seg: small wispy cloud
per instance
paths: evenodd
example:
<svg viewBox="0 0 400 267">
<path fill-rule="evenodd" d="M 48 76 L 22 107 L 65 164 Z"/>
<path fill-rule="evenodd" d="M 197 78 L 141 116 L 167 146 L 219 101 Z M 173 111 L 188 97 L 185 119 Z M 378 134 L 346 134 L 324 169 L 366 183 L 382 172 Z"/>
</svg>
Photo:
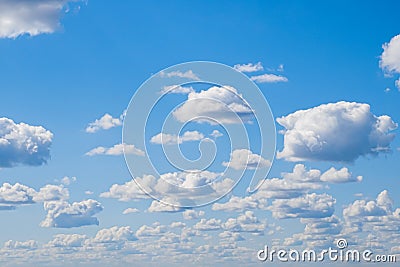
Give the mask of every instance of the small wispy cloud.
<svg viewBox="0 0 400 267">
<path fill-rule="evenodd" d="M 251 63 L 245 64 L 238 64 L 234 65 L 234 69 L 241 72 L 245 72 L 247 73 L 260 71 L 264 70 L 264 69 L 261 62 L 259 62 L 255 64 Z"/>
<path fill-rule="evenodd" d="M 124 150 L 126 155 L 127 154 L 132 154 L 140 156 L 144 156 L 145 152 L 137 148 L 133 145 L 123 144 L 117 144 L 112 147 L 109 148 L 101 146 L 95 148 L 91 150 L 84 155 L 88 156 L 103 155 L 118 156 L 124 154 Z"/>
<path fill-rule="evenodd" d="M 280 75 L 270 74 L 261 74 L 263 75 L 252 76 L 249 78 L 253 81 L 259 83 L 273 83 L 284 82 L 288 82 L 288 78 L 285 77 Z"/>
</svg>

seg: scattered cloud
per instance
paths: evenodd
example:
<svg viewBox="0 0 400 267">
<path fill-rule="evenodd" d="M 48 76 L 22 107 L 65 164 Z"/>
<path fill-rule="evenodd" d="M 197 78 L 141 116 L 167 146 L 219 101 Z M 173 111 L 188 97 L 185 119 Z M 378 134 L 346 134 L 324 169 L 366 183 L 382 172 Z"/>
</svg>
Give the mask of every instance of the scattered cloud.
<svg viewBox="0 0 400 267">
<path fill-rule="evenodd" d="M 214 203 L 212 207 L 213 210 L 220 211 L 235 211 L 239 212 L 250 209 L 254 209 L 258 207 L 259 203 L 257 199 L 255 199 L 251 196 L 242 198 L 243 197 L 232 196 L 227 203 Z"/>
<path fill-rule="evenodd" d="M 273 201 L 271 206 L 267 208 L 272 212 L 273 217 L 278 219 L 297 218 L 318 218 L 329 217 L 333 215 L 334 209 L 334 205 L 336 201 L 333 197 L 327 194 L 319 194 L 313 193 L 311 194 L 307 194 L 296 198 L 286 199 L 277 199 Z"/>
<path fill-rule="evenodd" d="M 61 183 L 67 186 L 76 181 L 78 179 L 75 177 L 68 177 L 66 176 L 61 179 Z"/>
<path fill-rule="evenodd" d="M 186 131 L 182 136 L 178 136 L 173 134 L 160 133 L 154 136 L 150 139 L 150 142 L 154 144 L 162 144 L 166 145 L 177 144 L 181 144 L 185 142 L 194 141 L 199 141 L 203 139 L 204 139 L 204 135 L 201 133 L 197 131 Z"/>
<path fill-rule="evenodd" d="M 254 118 L 253 111 L 238 92 L 236 89 L 230 86 L 216 87 L 218 86 L 212 86 L 207 90 L 203 90 L 199 92 L 193 92 L 189 94 L 187 101 L 173 112 L 173 115 L 178 121 L 183 122 L 189 121 L 194 119 L 198 122 L 206 122 L 212 124 L 216 124 L 216 122 L 229 124 L 249 122 Z"/>
<path fill-rule="evenodd" d="M 4 247 L 10 249 L 23 249 L 30 250 L 35 249 L 39 246 L 38 245 L 37 241 L 33 240 L 23 241 L 16 241 L 10 240 L 5 242 Z"/>
<path fill-rule="evenodd" d="M 149 212 L 178 212 L 184 210 L 184 209 L 180 207 L 179 203 L 172 199 L 167 199 L 163 198 L 162 201 L 154 200 L 152 202 L 149 208 L 148 209 Z M 178 206 L 171 205 L 165 203 L 176 203 L 177 205 Z"/>
<path fill-rule="evenodd" d="M 217 130 L 213 130 L 213 132 L 209 135 L 214 138 L 218 138 L 223 136 L 223 134 Z"/>
<path fill-rule="evenodd" d="M 125 116 L 125 110 L 122 115 L 118 118 L 115 118 L 111 116 L 111 115 L 107 113 L 104 115 L 99 119 L 97 119 L 93 122 L 89 123 L 89 124 L 86 128 L 86 132 L 89 133 L 95 133 L 101 130 L 108 130 L 112 128 L 121 126 L 123 122 L 123 120 Z"/>
<path fill-rule="evenodd" d="M 192 87 L 188 86 L 174 85 L 170 85 L 172 86 L 164 86 L 161 92 L 161 94 L 188 94 L 195 91 Z"/>
<path fill-rule="evenodd" d="M 160 77 L 172 78 L 173 77 L 185 78 L 195 80 L 200 80 L 200 78 L 191 70 L 189 70 L 185 72 L 177 71 L 176 71 L 169 72 L 167 73 L 163 71 L 159 73 Z"/>
<path fill-rule="evenodd" d="M 230 231 L 235 232 L 247 232 L 259 234 L 263 234 L 266 227 L 265 223 L 259 221 L 252 211 L 246 211 L 245 213 L 240 215 L 236 218 L 228 218 L 226 222 L 223 224 L 223 228 Z"/>
<path fill-rule="evenodd" d="M 231 158 L 230 162 L 223 162 L 222 164 L 223 166 L 232 168 L 236 170 L 251 169 L 263 168 L 267 168 L 271 166 L 271 162 L 270 161 L 263 158 L 259 155 L 255 154 L 251 151 L 247 149 L 235 149 L 231 154 Z"/>
<path fill-rule="evenodd" d="M 105 155 L 116 156 L 123 155 L 125 151 L 126 154 L 131 154 L 140 156 L 144 156 L 145 152 L 140 149 L 136 148 L 134 145 L 122 144 L 117 144 L 112 147 L 108 148 L 100 146 L 95 148 L 91 150 L 85 154 L 86 156 Z"/>
<path fill-rule="evenodd" d="M 262 71 L 264 69 L 261 62 L 259 62 L 255 64 L 251 63 L 245 64 L 235 64 L 233 68 L 238 71 L 243 72 L 250 73 L 248 72 L 253 72 Z"/>
<path fill-rule="evenodd" d="M 66 228 L 79 227 L 87 225 L 99 225 L 99 220 L 93 216 L 103 210 L 102 204 L 97 201 L 92 199 L 88 199 L 80 202 L 75 202 L 71 204 L 65 201 L 50 201 L 44 203 L 44 209 L 48 212 L 45 220 L 40 223 L 40 226 L 45 227 Z"/>
<path fill-rule="evenodd" d="M 325 182 L 336 183 L 355 182 L 361 182 L 363 178 L 364 177 L 360 176 L 355 177 L 349 172 L 347 168 L 343 168 L 339 170 L 338 170 L 333 167 L 331 167 L 331 168 L 321 175 L 320 179 Z"/>
<path fill-rule="evenodd" d="M 86 235 L 74 234 L 58 234 L 54 236 L 53 235 L 53 240 L 49 241 L 47 245 L 51 247 L 60 247 L 58 248 L 67 247 L 73 247 L 71 248 L 81 247 L 84 245 L 84 241 L 88 240 Z"/>
<path fill-rule="evenodd" d="M 41 126 L 32 126 L 25 123 L 16 124 L 13 120 L 6 118 L 0 118 L 0 167 L 13 167 L 17 165 L 24 165 L 37 166 L 45 164 L 50 158 L 50 148 L 52 144 L 53 134 Z"/>
<path fill-rule="evenodd" d="M 139 213 L 140 211 L 136 208 L 128 208 L 124 210 L 123 213 L 124 215 L 134 213 Z"/>
<path fill-rule="evenodd" d="M 200 217 L 204 216 L 205 212 L 201 210 L 197 211 L 192 209 L 186 209 L 182 214 L 183 218 L 186 220 L 194 220 L 199 218 Z"/>
<path fill-rule="evenodd" d="M 202 218 L 199 222 L 194 225 L 193 228 L 200 231 L 211 231 L 220 230 L 221 228 L 222 223 L 221 220 L 213 218 L 212 218 L 208 220 L 204 218 Z"/>
<path fill-rule="evenodd" d="M 60 28 L 60 19 L 64 10 L 65 10 L 69 2 L 84 2 L 77 0 L 38 0 L 32 1 L 24 0 L 20 1 L 10 0 L 2 0 L 0 3 L 0 17 L 2 18 L 0 21 L 0 38 L 16 38 L 21 35 L 27 34 L 31 36 L 35 36 L 41 34 L 47 34 L 55 32 L 56 30 Z"/>
<path fill-rule="evenodd" d="M 284 151 L 278 152 L 277 157 L 292 161 L 301 161 L 305 160 L 320 161 L 328 161 L 351 162 L 360 156 L 373 155 L 390 150 L 390 144 L 395 136 L 391 131 L 397 128 L 397 124 L 389 116 L 385 115 L 378 117 L 371 113 L 369 105 L 358 103 L 341 101 L 343 102 L 331 103 L 322 105 L 306 110 L 300 110 L 288 115 L 277 119 L 277 122 L 286 129 L 280 132 L 284 135 Z"/>
<path fill-rule="evenodd" d="M 249 78 L 253 81 L 259 83 L 273 83 L 284 82 L 288 82 L 288 78 L 285 77 L 280 75 L 272 74 L 261 74 L 263 75 L 252 76 Z"/>
</svg>

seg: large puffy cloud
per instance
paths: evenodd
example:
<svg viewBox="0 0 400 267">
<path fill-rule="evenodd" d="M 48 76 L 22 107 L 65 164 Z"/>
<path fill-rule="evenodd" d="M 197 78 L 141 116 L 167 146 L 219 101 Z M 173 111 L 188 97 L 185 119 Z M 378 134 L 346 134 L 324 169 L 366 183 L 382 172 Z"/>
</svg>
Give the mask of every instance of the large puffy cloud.
<svg viewBox="0 0 400 267">
<path fill-rule="evenodd" d="M 392 38 L 389 43 L 385 43 L 383 46 L 383 50 L 384 50 L 380 58 L 381 58 L 380 62 L 380 66 L 387 74 L 391 75 L 395 73 L 400 75 L 400 35 L 397 35 Z M 395 85 L 400 91 L 400 78 L 395 81 Z"/>
<path fill-rule="evenodd" d="M 80 0 L 37 0 L 33 1 L 27 0 L 2 0 L 0 3 L 0 38 L 15 38 L 21 35 L 26 34 L 33 36 L 45 33 L 52 33 L 60 27 L 60 19 L 62 11 L 66 7 L 69 2 L 80 2 Z"/>
<path fill-rule="evenodd" d="M 284 117 L 278 118 L 277 122 L 285 128 L 282 132 L 284 136 L 284 147 L 282 151 L 277 153 L 278 158 L 284 158 L 290 161 L 305 161 L 303 160 L 350 162 L 356 160 L 358 157 L 370 154 L 375 155 L 381 152 L 386 152 L 390 150 L 390 144 L 395 136 L 391 131 L 397 129 L 397 124 L 388 116 L 384 115 L 378 117 L 371 113 L 369 104 L 367 104 L 341 101 L 343 102 L 332 103 L 321 105 L 310 109 L 297 111 Z"/>
<path fill-rule="evenodd" d="M 137 240 L 135 233 L 129 226 L 119 227 L 115 226 L 110 228 L 99 230 L 94 238 L 93 237 L 93 242 L 102 243 L 111 243 L 127 241 L 132 241 Z"/>
<path fill-rule="evenodd" d="M 44 203 L 44 208 L 47 212 L 47 215 L 44 221 L 42 221 L 40 225 L 44 227 L 68 228 L 77 227 L 88 225 L 98 225 L 99 223 L 98 219 L 93 216 L 103 210 L 102 204 L 95 200 L 89 199 L 79 202 L 75 202 L 71 204 L 65 201 L 50 201 Z"/>
<path fill-rule="evenodd" d="M 13 120 L 6 118 L 0 118 L 0 167 L 12 167 L 19 164 L 35 166 L 46 164 L 50 157 L 50 147 L 52 143 L 53 135 L 52 133 L 41 126 L 32 126 L 25 123 L 16 124 Z"/>
<path fill-rule="evenodd" d="M 173 116 L 180 122 L 185 122 L 193 119 L 199 117 L 211 118 L 221 123 L 231 124 L 236 123 L 249 122 L 253 117 L 253 112 L 246 102 L 242 99 L 242 95 L 238 93 L 236 89 L 230 86 L 225 86 L 221 87 L 213 86 L 207 90 L 203 90 L 199 92 L 189 92 L 187 101 L 173 112 Z M 215 125 L 215 121 L 206 119 L 196 119 L 200 122 L 207 122 Z"/>
<path fill-rule="evenodd" d="M 8 183 L 4 183 L 0 188 L 0 210 L 6 210 L 15 209 L 19 205 L 33 204 L 34 203 L 39 202 L 68 199 L 69 195 L 68 190 L 61 185 L 46 185 L 40 189 L 38 193 L 35 189 L 34 189 L 22 184 L 17 183 L 13 185 Z"/>
<path fill-rule="evenodd" d="M 169 206 L 159 202 L 155 201 L 151 204 L 149 211 L 177 211 L 182 210 L 178 207 L 188 207 L 188 205 L 192 205 L 194 201 L 200 198 L 207 197 L 213 194 L 220 195 L 232 188 L 234 181 L 228 178 L 220 179 L 222 174 L 206 171 L 193 171 L 189 172 L 178 172 L 162 174 L 158 179 L 151 175 L 145 175 L 142 177 L 137 177 L 133 180 L 129 181 L 124 184 L 115 184 L 111 186 L 108 192 L 104 192 L 100 194 L 101 197 L 110 198 L 115 198 L 121 201 L 125 201 L 141 199 L 149 197 L 142 189 L 161 200 L 162 202 L 171 204 L 174 206 Z M 141 188 L 137 185 L 140 184 Z"/>
<path fill-rule="evenodd" d="M 144 156 L 145 152 L 138 148 L 133 145 L 123 144 L 117 144 L 112 147 L 108 148 L 101 146 L 95 148 L 91 150 L 84 154 L 87 156 L 104 155 L 117 156 L 125 154 L 131 154 L 140 156 Z"/>
<path fill-rule="evenodd" d="M 334 211 L 334 205 L 336 201 L 333 197 L 327 194 L 321 194 L 311 193 L 297 198 L 285 199 L 277 199 L 273 201 L 271 206 L 267 208 L 272 212 L 273 217 L 280 219 L 293 218 L 319 218 L 328 217 L 332 215 Z"/>
<path fill-rule="evenodd" d="M 230 162 L 222 162 L 223 166 L 230 167 L 237 170 L 250 169 L 262 168 L 266 168 L 270 166 L 271 162 L 258 155 L 247 149 L 235 149 L 231 154 L 231 158 Z"/>
<path fill-rule="evenodd" d="M 381 68 L 390 73 L 392 72 L 396 73 L 400 73 L 400 35 L 397 35 L 392 38 L 389 42 L 390 43 L 385 43 L 383 46 L 383 50 L 384 50 L 381 56 L 380 65 Z"/>
</svg>

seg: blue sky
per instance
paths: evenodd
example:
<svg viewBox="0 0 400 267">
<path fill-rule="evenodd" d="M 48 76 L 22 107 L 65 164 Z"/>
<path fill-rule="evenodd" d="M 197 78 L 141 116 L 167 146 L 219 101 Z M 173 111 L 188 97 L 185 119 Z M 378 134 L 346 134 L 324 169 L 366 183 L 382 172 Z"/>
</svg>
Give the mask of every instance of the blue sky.
<svg viewBox="0 0 400 267">
<path fill-rule="evenodd" d="M 212 264 L 226 266 L 259 265 L 255 253 L 266 245 L 289 248 L 327 247 L 339 238 L 347 238 L 353 248 L 369 247 L 379 253 L 400 254 L 399 177 L 400 142 L 397 136 L 400 113 L 398 106 L 400 98 L 400 34 L 397 2 L 310 1 L 306 4 L 299 1 L 191 1 L 162 1 L 130 2 L 46 0 L 30 1 L 2 0 L 0 4 L 0 119 L 0 238 L 0 261 L 2 266 L 104 266 L 130 266 L 133 262 L 145 267 L 172 261 L 178 267 L 195 258 L 199 266 Z M 141 85 L 154 74 L 175 64 L 198 60 L 217 62 L 236 68 L 255 82 L 268 102 L 275 119 L 277 156 L 271 167 L 267 182 L 254 196 L 246 193 L 246 184 L 241 184 L 217 203 L 199 208 L 170 210 L 136 189 L 122 153 L 122 126 L 130 100 Z M 221 133 L 224 129 L 205 123 L 188 125 L 183 131 L 198 131 L 198 135 L 181 145 L 190 159 L 198 156 L 197 144 L 217 128 Z M 185 93 L 168 95 L 160 113 L 169 112 L 168 105 L 191 97 Z M 144 149 L 140 144 L 132 144 L 129 157 L 139 157 Z M 225 149 L 229 145 L 224 133 L 213 141 Z M 193 84 L 194 92 L 211 90 L 211 86 Z M 160 153 L 158 144 L 148 142 L 151 152 Z M 229 154 L 217 154 L 218 162 L 229 161 Z M 258 133 L 250 131 L 252 141 L 258 140 Z M 259 156 L 260 148 L 250 147 L 255 156 Z M 193 82 L 192 78 L 183 78 L 181 82 Z M 247 165 L 246 176 L 254 171 Z M 149 137 L 161 132 L 155 130 Z"/>
</svg>

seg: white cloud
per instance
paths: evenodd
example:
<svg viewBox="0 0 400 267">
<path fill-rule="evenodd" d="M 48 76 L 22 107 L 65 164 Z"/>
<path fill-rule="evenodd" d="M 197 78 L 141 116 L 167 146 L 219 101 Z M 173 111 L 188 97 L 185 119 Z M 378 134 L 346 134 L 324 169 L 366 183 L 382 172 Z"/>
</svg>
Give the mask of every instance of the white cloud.
<svg viewBox="0 0 400 267">
<path fill-rule="evenodd" d="M 344 217 L 357 217 L 378 216 L 382 216 L 386 215 L 392 211 L 393 202 L 388 195 L 388 191 L 384 190 L 378 196 L 376 200 L 367 201 L 365 200 L 357 200 L 353 203 L 347 206 L 343 211 Z"/>
<path fill-rule="evenodd" d="M 40 189 L 38 193 L 34 195 L 33 200 L 36 202 L 54 201 L 61 200 L 66 200 L 69 198 L 69 194 L 68 189 L 64 188 L 62 185 L 56 186 L 58 185 L 46 185 Z"/>
<path fill-rule="evenodd" d="M 141 212 L 136 208 L 128 208 L 124 210 L 123 213 L 124 215 L 134 213 L 136 213 Z"/>
<path fill-rule="evenodd" d="M 253 81 L 259 83 L 273 83 L 284 82 L 288 82 L 288 78 L 285 77 L 280 75 L 270 74 L 261 74 L 263 75 L 252 76 L 249 78 Z"/>
<path fill-rule="evenodd" d="M 76 181 L 77 180 L 76 177 L 68 177 L 66 176 L 61 179 L 61 183 L 67 186 L 71 184 L 71 183 Z"/>
<path fill-rule="evenodd" d="M 205 212 L 201 210 L 197 211 L 196 211 L 192 209 L 186 209 L 182 214 L 183 218 L 186 220 L 191 220 L 198 219 L 200 217 L 204 216 Z"/>
<path fill-rule="evenodd" d="M 121 201 L 128 201 L 136 199 L 144 199 L 149 197 L 144 191 L 140 189 L 138 185 L 134 180 L 131 180 L 122 185 L 116 184 L 111 186 L 108 192 L 104 192 L 100 194 L 100 197 L 109 198 L 113 198 L 117 199 Z M 134 179 L 141 179 L 140 184 L 146 184 L 149 188 L 153 188 L 156 183 L 155 177 L 151 175 L 146 175 L 141 178 L 137 177 Z"/>
<path fill-rule="evenodd" d="M 62 15 L 62 11 L 65 9 L 69 2 L 79 2 L 79 0 L 37 0 L 33 1 L 27 0 L 2 0 L 0 3 L 0 38 L 15 38 L 21 35 L 27 34 L 31 36 L 47 33 L 52 33 L 60 28 L 60 19 Z"/>
<path fill-rule="evenodd" d="M 236 196 L 232 196 L 227 203 L 214 203 L 212 207 L 213 210 L 220 211 L 238 211 L 238 212 L 250 209 L 254 209 L 258 207 L 259 202 L 251 196 L 242 198 Z"/>
<path fill-rule="evenodd" d="M 4 183 L 0 188 L 0 210 L 4 210 L 15 209 L 19 205 L 34 204 L 32 203 L 39 202 L 55 200 L 63 200 L 69 198 L 69 194 L 68 190 L 61 185 L 60 186 L 54 185 L 45 185 L 44 187 L 40 188 L 39 192 L 35 191 L 34 189 L 22 184 L 17 183 L 13 185 L 8 183 Z"/>
<path fill-rule="evenodd" d="M 290 161 L 315 160 L 329 161 L 350 162 L 356 159 L 360 156 L 371 154 L 375 155 L 381 152 L 385 152 L 390 150 L 390 144 L 395 136 L 391 131 L 397 128 L 397 124 L 393 122 L 391 118 L 385 115 L 377 117 L 370 112 L 370 106 L 367 104 L 345 102 L 340 102 L 321 105 L 310 109 L 297 111 L 284 117 L 278 118 L 276 121 L 286 129 L 280 132 L 284 135 L 284 149 L 276 155 L 279 158 L 284 158 Z"/>
<path fill-rule="evenodd" d="M 52 133 L 41 126 L 33 126 L 23 123 L 16 124 L 13 120 L 6 118 L 0 118 L 0 167 L 12 167 L 20 164 L 27 165 L 36 166 L 44 164 L 50 159 L 50 147 L 52 143 L 53 135 Z"/>
<path fill-rule="evenodd" d="M 100 130 L 107 130 L 116 127 L 121 126 L 123 122 L 125 112 L 118 118 L 114 118 L 109 114 L 107 113 L 104 115 L 99 119 L 97 119 L 93 122 L 89 123 L 89 124 L 86 129 L 87 134 L 88 133 L 95 133 L 99 131 Z"/>
<path fill-rule="evenodd" d="M 231 161 L 229 162 L 223 162 L 222 164 L 223 166 L 232 168 L 238 170 L 249 169 L 266 168 L 270 167 L 271 163 L 270 161 L 263 158 L 260 155 L 252 153 L 253 152 L 247 149 L 235 149 L 231 154 Z"/>
<path fill-rule="evenodd" d="M 172 94 L 188 94 L 195 91 L 192 87 L 188 86 L 174 85 L 170 85 L 172 86 L 164 86 L 162 90 L 161 89 L 161 94 L 167 94 L 165 93 Z"/>
<path fill-rule="evenodd" d="M 333 214 L 334 210 L 334 205 L 336 201 L 332 196 L 325 194 L 319 194 L 314 193 L 301 196 L 297 198 L 285 199 L 277 199 L 273 201 L 271 206 L 267 208 L 271 211 L 274 218 L 282 219 L 291 218 L 318 218 L 329 217 Z"/>
<path fill-rule="evenodd" d="M 263 234 L 266 227 L 265 223 L 259 221 L 252 211 L 246 211 L 245 213 L 240 215 L 236 218 L 230 218 L 223 224 L 223 228 L 230 231 L 235 232 L 248 232 L 260 234 Z"/>
<path fill-rule="evenodd" d="M 201 133 L 197 131 L 186 131 L 182 136 L 178 136 L 173 134 L 160 133 L 152 137 L 150 140 L 151 143 L 158 144 L 170 145 L 171 144 L 181 144 L 185 142 L 194 141 L 198 141 L 204 139 L 204 135 Z"/>
<path fill-rule="evenodd" d="M 221 221 L 221 220 L 213 218 L 209 219 L 209 220 L 202 218 L 199 222 L 194 225 L 193 228 L 200 231 L 212 231 L 221 229 L 222 222 Z"/>
<path fill-rule="evenodd" d="M 99 223 L 98 219 L 94 215 L 102 211 L 104 209 L 99 202 L 95 200 L 90 199 L 79 202 L 75 202 L 71 204 L 65 201 L 50 201 L 44 203 L 44 209 L 47 211 L 47 215 L 44 221 L 41 222 L 40 226 L 45 227 L 68 228 L 85 226 L 86 225 L 98 225 Z"/>
<path fill-rule="evenodd" d="M 189 93 L 187 101 L 173 112 L 173 115 L 178 121 L 183 122 L 189 121 L 196 118 L 198 122 L 206 122 L 211 124 L 215 124 L 215 122 L 206 118 L 214 119 L 220 123 L 225 123 L 229 124 L 247 122 L 251 121 L 253 117 L 253 112 L 246 102 L 242 99 L 242 95 L 238 93 L 236 89 L 230 86 L 225 86 L 221 87 L 213 86 L 207 90 L 203 90 L 199 92 L 195 92 Z"/>
<path fill-rule="evenodd" d="M 200 80 L 200 78 L 191 70 L 189 70 L 185 72 L 178 71 L 174 71 L 167 73 L 163 71 L 158 74 L 162 77 L 170 78 L 174 77 L 185 78 L 195 80 Z"/>
<path fill-rule="evenodd" d="M 347 168 L 343 168 L 339 170 L 337 170 L 333 167 L 331 167 L 331 168 L 321 175 L 320 179 L 325 182 L 336 183 L 353 182 L 351 181 L 357 182 L 361 182 L 362 180 L 362 176 L 359 176 L 355 177 L 349 172 Z"/>
<path fill-rule="evenodd" d="M 153 226 L 142 225 L 136 232 L 136 236 L 140 238 L 146 237 L 159 236 L 160 236 L 166 232 L 166 227 L 162 225 L 157 224 Z"/>
<path fill-rule="evenodd" d="M 400 91 L 400 78 L 396 80 L 395 83 L 396 88 Z"/>
<path fill-rule="evenodd" d="M 153 200 L 149 208 L 148 209 L 149 212 L 178 212 L 183 210 L 175 200 L 171 199 L 164 199 L 166 198 L 162 199 L 162 202 L 157 200 Z M 174 203 L 178 205 L 179 206 L 177 206 L 166 204 L 164 203 Z"/>
<path fill-rule="evenodd" d="M 29 250 L 36 249 L 38 246 L 37 241 L 33 240 L 23 241 L 16 241 L 10 240 L 5 242 L 4 247 L 10 249 L 24 249 Z"/>
<path fill-rule="evenodd" d="M 134 231 L 131 230 L 130 226 L 119 227 L 115 226 L 107 229 L 102 229 L 98 231 L 95 237 L 91 240 L 92 242 L 103 243 L 117 243 L 125 241 L 132 241 L 137 240 Z"/>
<path fill-rule="evenodd" d="M 223 136 L 223 134 L 217 130 L 213 130 L 213 132 L 209 135 L 215 138 L 218 138 Z"/>
<path fill-rule="evenodd" d="M 397 35 L 392 38 L 389 43 L 385 43 L 383 46 L 383 50 L 384 50 L 381 56 L 380 65 L 381 68 L 385 71 L 389 73 L 400 73 L 400 35 Z"/>
<path fill-rule="evenodd" d="M 105 155 L 116 156 L 123 155 L 125 150 L 125 154 L 132 154 L 140 156 L 144 156 L 145 152 L 138 148 L 133 145 L 123 144 L 117 144 L 112 147 L 108 148 L 100 146 L 95 148 L 91 150 L 85 154 L 86 156 Z"/>
<path fill-rule="evenodd" d="M 251 63 L 245 64 L 235 64 L 233 68 L 238 71 L 243 72 L 253 72 L 262 71 L 264 69 L 261 63 L 262 62 L 259 62 L 255 64 Z"/>
<path fill-rule="evenodd" d="M 81 247 L 84 245 L 84 241 L 87 239 L 87 235 L 73 234 L 58 234 L 53 237 L 53 240 L 49 241 L 47 245 L 51 247 L 73 247 L 71 248 L 77 247 Z"/>
</svg>

